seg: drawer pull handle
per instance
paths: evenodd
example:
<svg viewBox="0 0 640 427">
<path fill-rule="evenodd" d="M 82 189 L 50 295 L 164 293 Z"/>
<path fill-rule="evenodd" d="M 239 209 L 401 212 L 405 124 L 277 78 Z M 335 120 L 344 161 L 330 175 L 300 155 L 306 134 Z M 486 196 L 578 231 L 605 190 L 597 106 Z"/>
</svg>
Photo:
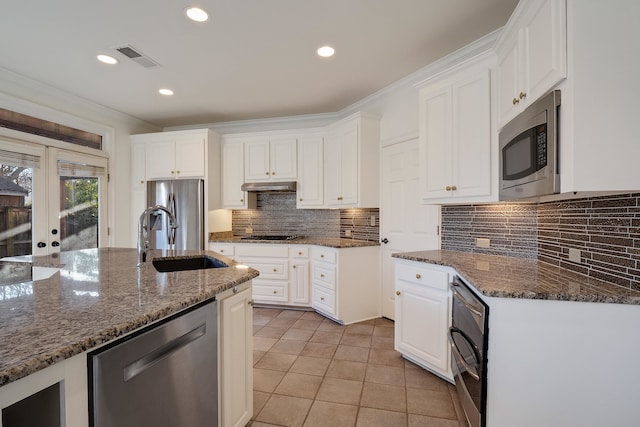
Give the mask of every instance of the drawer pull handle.
<svg viewBox="0 0 640 427">
<path fill-rule="evenodd" d="M 295 269 L 296 269 L 296 265 L 293 265 L 292 268 Z"/>
<path fill-rule="evenodd" d="M 240 199 L 240 203 L 244 203 L 244 199 Z"/>
<path fill-rule="evenodd" d="M 298 255 L 302 255 L 302 252 L 298 252 Z"/>
<path fill-rule="evenodd" d="M 396 295 L 399 296 L 401 295 L 401 292 L 400 291 L 396 291 Z"/>
<path fill-rule="evenodd" d="M 451 187 L 452 191 L 456 191 L 457 189 L 457 188 L 455 185 Z"/>
<path fill-rule="evenodd" d="M 516 98 L 514 98 L 512 102 L 514 104 L 512 105 L 516 105 L 521 101 Z"/>
<path fill-rule="evenodd" d="M 273 272 L 277 272 L 277 269 L 275 268 L 274 267 Z"/>
<path fill-rule="evenodd" d="M 322 300 L 320 301 L 324 301 L 324 297 L 319 298 Z"/>
<path fill-rule="evenodd" d="M 220 253 L 224 253 L 224 250 L 222 249 L 221 248 Z"/>
<path fill-rule="evenodd" d="M 446 188 L 446 191 L 451 191 L 451 186 L 446 186 L 445 190 Z"/>
<path fill-rule="evenodd" d="M 274 289 L 273 294 L 276 294 L 278 292 L 275 290 Z"/>
<path fill-rule="evenodd" d="M 324 278 L 324 274 L 321 274 L 320 277 L 323 278 Z"/>
<path fill-rule="evenodd" d="M 254 301 L 253 300 L 249 300 L 248 303 L 248 305 L 252 306 L 254 305 Z"/>
<path fill-rule="evenodd" d="M 268 170 L 266 173 L 265 171 L 266 175 L 270 175 L 269 174 Z"/>
<path fill-rule="evenodd" d="M 422 276 L 418 273 L 418 275 L 417 273 L 415 277 L 417 278 L 415 279 L 420 279 L 421 277 Z"/>
<path fill-rule="evenodd" d="M 324 258 L 324 254 L 321 254 L 320 257 L 323 258 Z"/>
<path fill-rule="evenodd" d="M 338 202 L 339 201 L 342 201 L 343 199 L 343 197 L 337 197 Z"/>
<path fill-rule="evenodd" d="M 521 92 L 520 91 L 519 98 L 522 99 L 526 98 L 527 95 L 525 94 L 527 93 Z"/>
</svg>

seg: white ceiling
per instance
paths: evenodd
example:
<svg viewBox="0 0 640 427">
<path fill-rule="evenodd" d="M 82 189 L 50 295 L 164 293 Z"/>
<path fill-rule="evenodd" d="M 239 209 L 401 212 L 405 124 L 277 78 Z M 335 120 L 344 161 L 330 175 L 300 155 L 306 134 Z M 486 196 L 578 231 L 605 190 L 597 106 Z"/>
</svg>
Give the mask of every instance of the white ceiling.
<svg viewBox="0 0 640 427">
<path fill-rule="evenodd" d="M 185 0 L 98 0 L 28 1 L 3 1 L 0 20 L 0 67 L 4 68 L 114 109 L 164 127 L 252 119 L 336 112 L 505 24 L 518 0 L 201 0 L 196 3 L 211 13 L 210 21 L 198 24 L 187 20 L 182 11 L 191 3 Z M 131 45 L 162 65 L 152 69 L 144 68 L 112 49 L 123 45 Z M 96 61 L 97 53 L 110 53 L 121 61 L 117 66 L 107 66 Z M 314 51 L 323 44 L 335 46 L 336 56 L 322 60 Z M 174 97 L 163 97 L 156 92 L 161 86 L 175 90 Z"/>
</svg>

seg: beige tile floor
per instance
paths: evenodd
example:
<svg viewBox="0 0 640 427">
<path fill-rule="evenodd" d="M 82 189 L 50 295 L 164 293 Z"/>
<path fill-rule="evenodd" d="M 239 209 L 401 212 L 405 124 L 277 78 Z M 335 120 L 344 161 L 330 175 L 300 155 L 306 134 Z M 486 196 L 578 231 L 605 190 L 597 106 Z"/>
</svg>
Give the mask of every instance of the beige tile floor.
<svg viewBox="0 0 640 427">
<path fill-rule="evenodd" d="M 463 417 L 453 386 L 402 358 L 393 348 L 394 323 L 387 319 L 377 319 L 346 326 L 340 325 L 314 312 L 260 308 L 254 308 L 254 416 L 250 427 L 265 427 L 269 426 L 340 427 L 344 426 L 369 427 L 385 426 L 394 427 L 464 427 L 465 423 L 457 421 Z"/>
</svg>

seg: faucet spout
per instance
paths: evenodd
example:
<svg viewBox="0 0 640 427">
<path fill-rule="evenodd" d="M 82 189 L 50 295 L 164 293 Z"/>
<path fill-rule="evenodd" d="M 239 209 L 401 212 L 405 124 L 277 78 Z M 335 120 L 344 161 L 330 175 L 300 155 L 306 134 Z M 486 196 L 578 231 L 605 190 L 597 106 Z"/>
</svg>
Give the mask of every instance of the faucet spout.
<svg viewBox="0 0 640 427">
<path fill-rule="evenodd" d="M 168 243 L 173 244 L 175 236 L 173 232 L 178 226 L 175 215 L 167 208 L 161 205 L 157 205 L 148 208 L 143 211 L 139 217 L 138 226 L 137 257 L 137 266 L 140 267 L 146 262 L 147 255 L 147 251 L 149 247 L 148 231 L 149 227 L 149 220 L 151 213 L 159 211 L 165 212 L 169 218 L 169 225 L 173 231 L 169 234 L 171 241 Z"/>
</svg>

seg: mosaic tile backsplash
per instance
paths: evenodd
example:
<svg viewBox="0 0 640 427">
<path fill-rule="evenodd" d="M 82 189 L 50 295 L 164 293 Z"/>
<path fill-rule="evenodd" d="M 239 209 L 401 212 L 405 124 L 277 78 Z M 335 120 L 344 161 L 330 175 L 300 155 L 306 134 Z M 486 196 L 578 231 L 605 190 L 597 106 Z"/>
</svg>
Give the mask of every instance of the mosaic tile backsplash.
<svg viewBox="0 0 640 427">
<path fill-rule="evenodd" d="M 293 234 L 319 238 L 347 238 L 372 241 L 379 241 L 379 209 L 296 209 L 296 202 L 295 193 L 274 193 L 257 193 L 257 209 L 249 210 L 233 210 L 232 215 L 232 229 L 235 236 L 245 236 L 249 234 L 246 230 L 252 228 L 252 235 L 264 235 L 268 234 L 283 235 Z M 371 217 L 374 217 L 375 225 L 371 226 Z"/>
<path fill-rule="evenodd" d="M 442 206 L 442 249 L 476 252 L 531 258 L 573 270 L 589 276 L 615 283 L 625 287 L 640 289 L 640 192 L 534 204 L 515 204 L 448 206 Z M 491 238 L 491 248 L 478 248 L 475 241 L 477 237 Z M 577 255 L 579 262 L 570 260 L 570 248 L 573 255 Z"/>
</svg>

